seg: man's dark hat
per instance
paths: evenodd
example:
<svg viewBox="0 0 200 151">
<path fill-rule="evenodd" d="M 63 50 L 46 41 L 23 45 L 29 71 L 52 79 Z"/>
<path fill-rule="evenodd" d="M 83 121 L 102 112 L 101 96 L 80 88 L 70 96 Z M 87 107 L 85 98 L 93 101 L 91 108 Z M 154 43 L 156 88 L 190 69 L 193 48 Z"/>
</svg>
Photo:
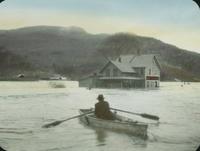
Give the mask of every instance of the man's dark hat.
<svg viewBox="0 0 200 151">
<path fill-rule="evenodd" d="M 97 99 L 99 100 L 103 100 L 104 98 L 105 97 L 101 94 L 99 95 L 98 95 Z"/>
</svg>

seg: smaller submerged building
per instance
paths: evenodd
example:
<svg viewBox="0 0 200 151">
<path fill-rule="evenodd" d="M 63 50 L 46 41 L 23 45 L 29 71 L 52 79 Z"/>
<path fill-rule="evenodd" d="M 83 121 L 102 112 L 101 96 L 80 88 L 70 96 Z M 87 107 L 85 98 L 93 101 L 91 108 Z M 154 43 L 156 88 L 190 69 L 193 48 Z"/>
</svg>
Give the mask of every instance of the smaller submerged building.
<svg viewBox="0 0 200 151">
<path fill-rule="evenodd" d="M 96 88 L 152 88 L 159 87 L 160 81 L 160 72 L 161 68 L 159 63 L 155 55 L 123 55 L 119 57 L 115 60 L 109 60 L 103 68 L 99 70 L 99 72 L 93 74 L 87 77 L 83 78 L 79 80 L 79 86 L 81 87 Z"/>
</svg>

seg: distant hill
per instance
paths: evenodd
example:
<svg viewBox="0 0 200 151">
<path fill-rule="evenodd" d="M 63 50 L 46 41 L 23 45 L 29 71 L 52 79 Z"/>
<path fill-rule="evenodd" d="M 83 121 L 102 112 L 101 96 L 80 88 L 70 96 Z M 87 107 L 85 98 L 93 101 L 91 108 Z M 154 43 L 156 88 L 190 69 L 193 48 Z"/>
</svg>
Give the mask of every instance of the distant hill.
<svg viewBox="0 0 200 151">
<path fill-rule="evenodd" d="M 21 56 L 13 54 L 5 49 L 6 48 L 0 47 L 0 70 L 0 79 L 1 81 L 3 76 L 4 77 L 3 80 L 8 79 L 14 79 L 16 78 L 18 74 L 24 73 L 24 71 L 27 72 L 32 72 L 37 70 L 33 68 L 33 67 L 26 59 Z"/>
<path fill-rule="evenodd" d="M 106 63 L 106 58 L 114 58 L 121 54 L 148 54 L 152 53 L 157 55 L 162 66 L 162 74 L 163 80 L 170 80 L 177 79 L 191 81 L 200 81 L 200 54 L 180 49 L 174 46 L 162 42 L 153 38 L 147 37 L 142 37 L 137 35 L 133 35 L 125 33 L 119 33 L 114 35 L 102 34 L 93 34 L 87 33 L 84 29 L 77 27 L 71 27 L 41 26 L 36 26 L 32 27 L 28 27 L 12 30 L 0 30 L 0 51 L 7 53 L 7 56 L 14 56 L 13 63 L 25 62 L 20 65 L 16 67 L 25 71 L 29 70 L 29 74 L 32 70 L 32 74 L 44 72 L 47 73 L 59 73 L 75 79 L 77 79 L 84 75 L 90 74 Z M 8 68 L 12 71 L 17 71 L 13 65 L 12 69 L 9 64 L 5 60 L 1 61 L 5 69 Z M 2 69 L 0 76 L 9 73 Z M 22 64 L 26 64 L 29 68 L 25 68 Z"/>
</svg>

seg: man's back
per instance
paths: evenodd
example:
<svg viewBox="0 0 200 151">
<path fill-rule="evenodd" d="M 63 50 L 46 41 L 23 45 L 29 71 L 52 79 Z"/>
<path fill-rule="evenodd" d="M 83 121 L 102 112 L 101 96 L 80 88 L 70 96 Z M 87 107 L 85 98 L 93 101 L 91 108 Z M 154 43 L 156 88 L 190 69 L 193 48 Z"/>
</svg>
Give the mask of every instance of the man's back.
<svg viewBox="0 0 200 151">
<path fill-rule="evenodd" d="M 104 101 L 101 101 L 95 104 L 95 115 L 99 118 L 110 120 L 114 119 L 113 118 L 112 113 L 111 114 L 108 102 Z"/>
</svg>

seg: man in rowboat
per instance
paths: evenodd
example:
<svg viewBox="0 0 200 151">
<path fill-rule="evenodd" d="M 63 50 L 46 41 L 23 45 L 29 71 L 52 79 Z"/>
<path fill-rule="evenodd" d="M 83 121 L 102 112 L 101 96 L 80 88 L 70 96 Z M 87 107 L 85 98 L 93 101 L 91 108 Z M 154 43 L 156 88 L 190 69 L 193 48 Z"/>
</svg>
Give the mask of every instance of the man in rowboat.
<svg viewBox="0 0 200 151">
<path fill-rule="evenodd" d="M 106 101 L 104 101 L 104 97 L 101 93 L 97 98 L 97 99 L 99 102 L 95 104 L 95 113 L 96 117 L 103 119 L 110 120 L 114 120 L 114 118 L 113 114 L 110 110 L 109 103 Z"/>
</svg>

